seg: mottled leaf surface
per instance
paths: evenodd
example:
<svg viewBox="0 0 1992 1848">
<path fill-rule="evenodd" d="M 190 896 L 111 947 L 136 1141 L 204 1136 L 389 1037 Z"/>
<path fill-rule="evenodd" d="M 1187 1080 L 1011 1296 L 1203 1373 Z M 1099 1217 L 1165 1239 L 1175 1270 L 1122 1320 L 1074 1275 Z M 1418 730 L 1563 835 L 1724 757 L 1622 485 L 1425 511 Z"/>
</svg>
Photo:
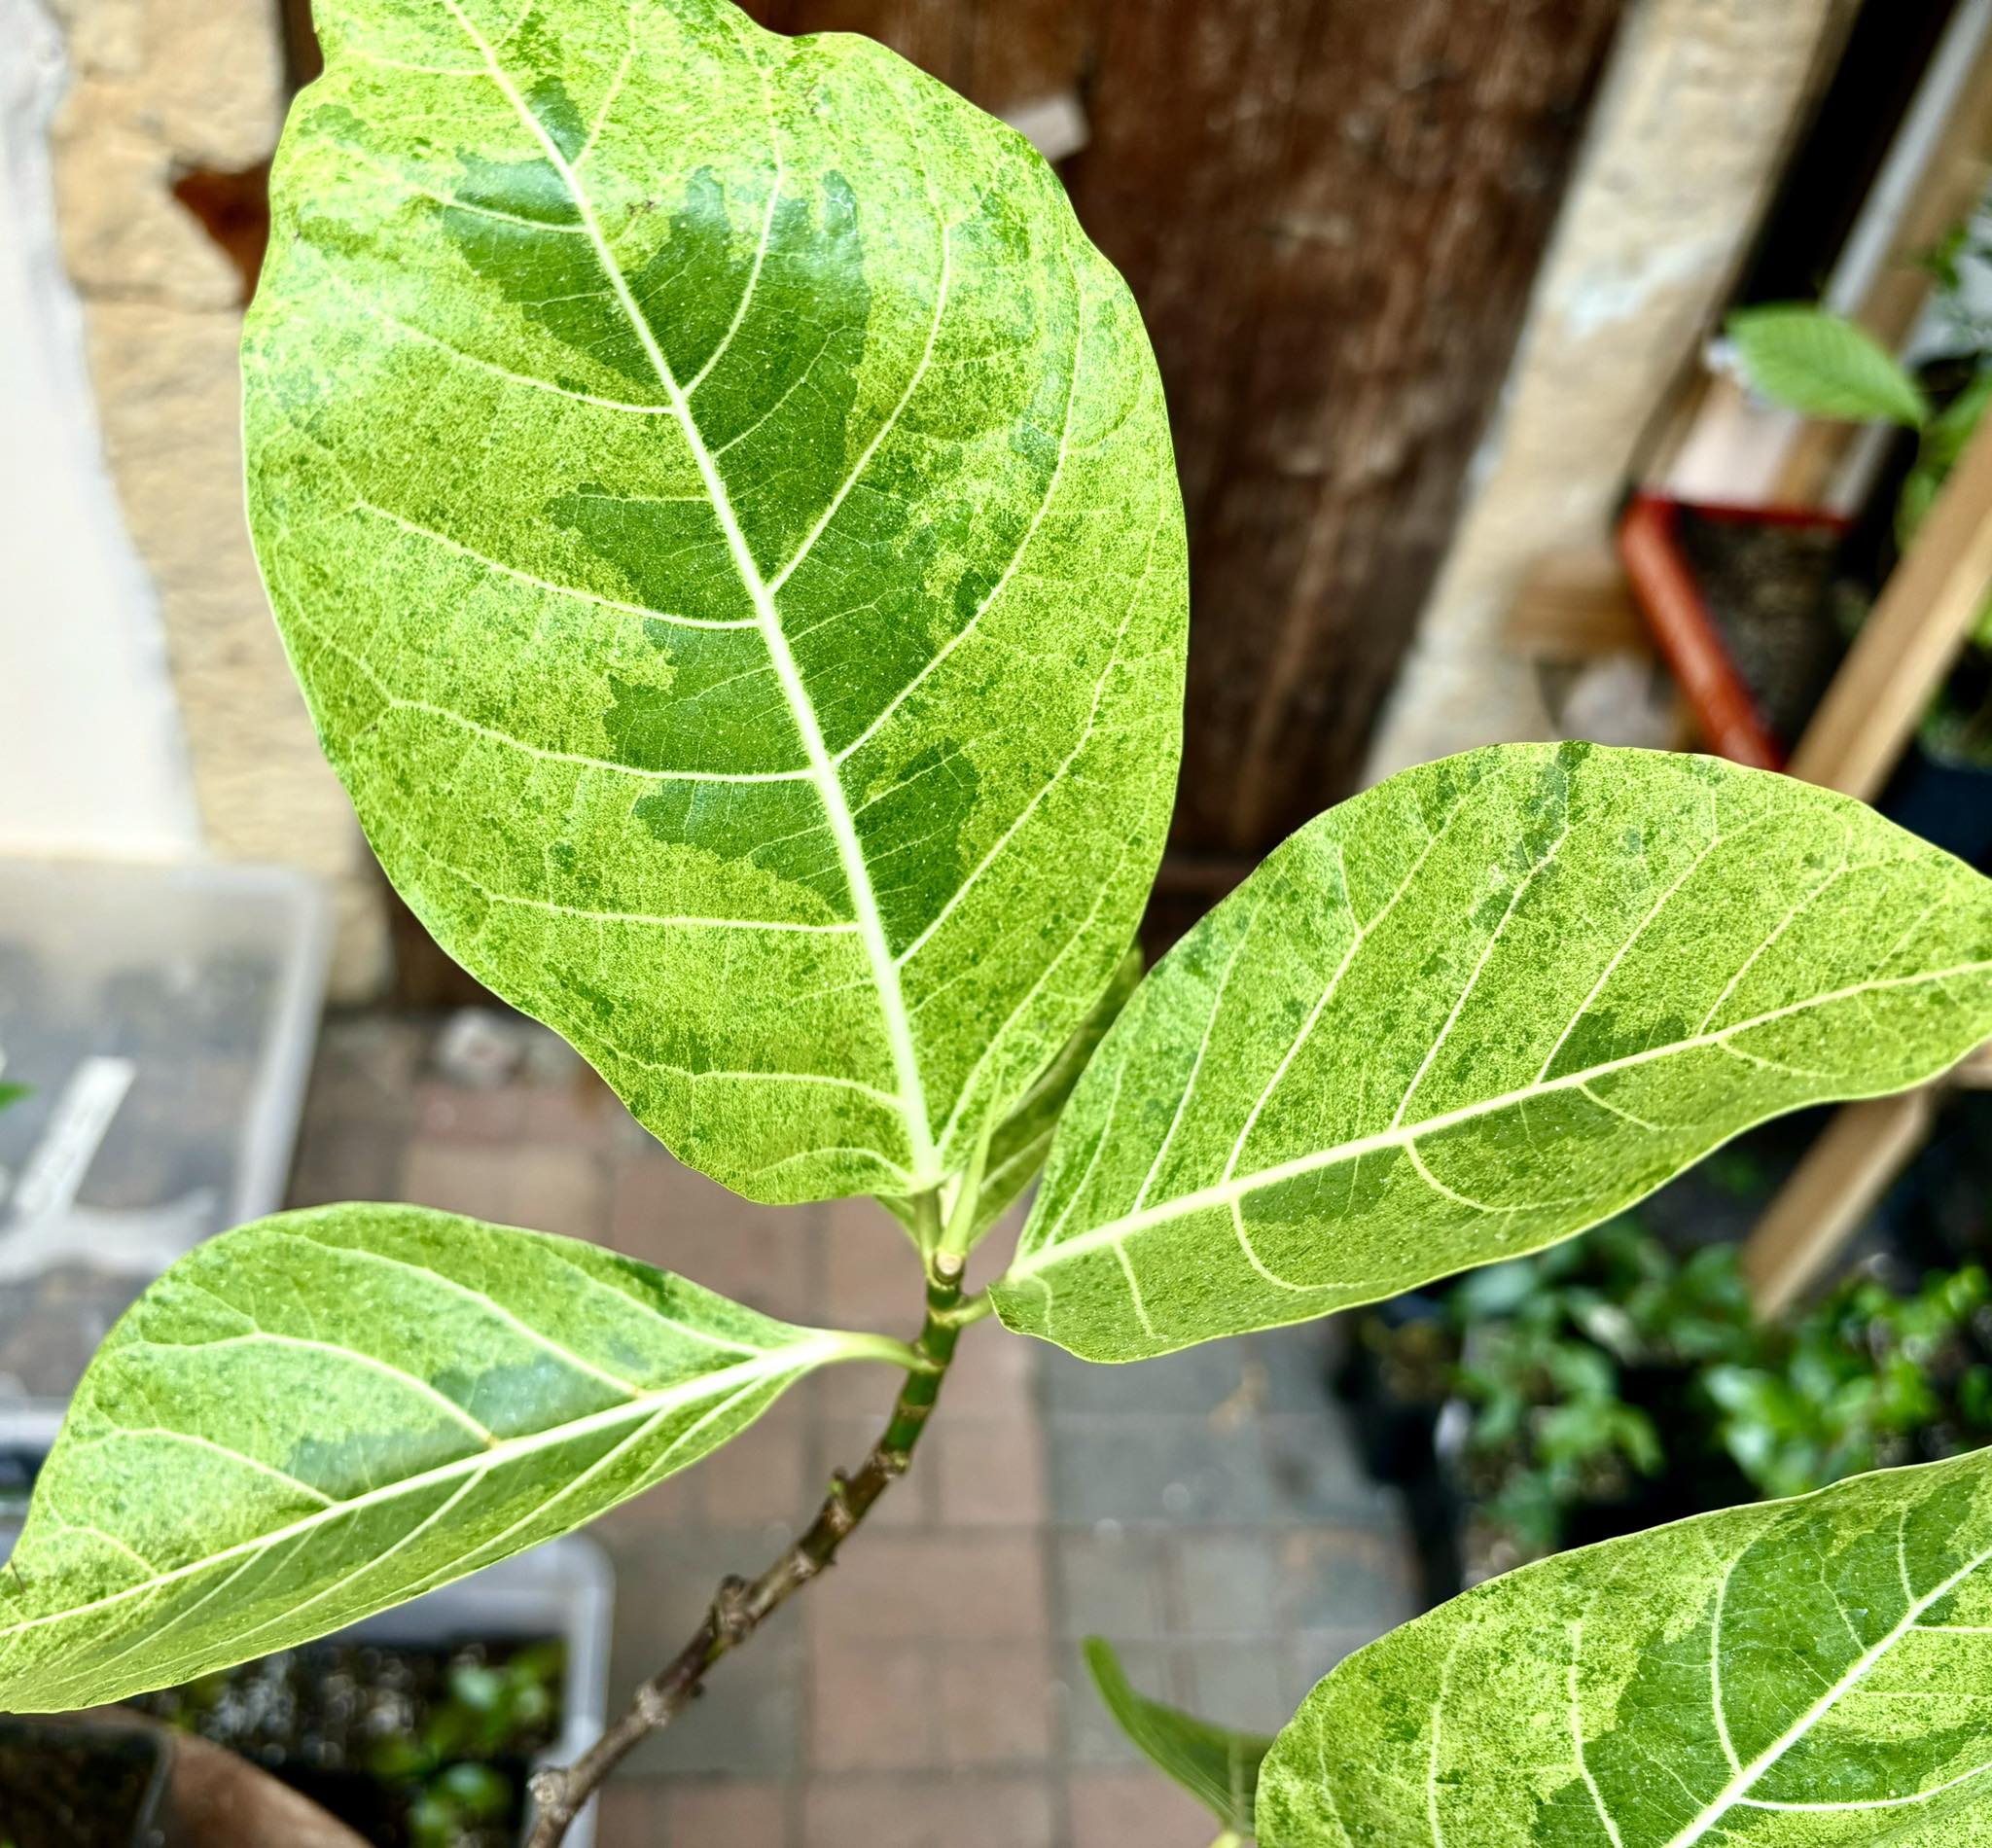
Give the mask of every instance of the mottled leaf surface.
<svg viewBox="0 0 1992 1848">
<path fill-rule="evenodd" d="M 1085 1644 L 1085 1660 L 1101 1697 L 1122 1731 L 1156 1767 L 1196 1796 L 1227 1829 L 1247 1837 L 1254 1831 L 1254 1799 L 1262 1762 L 1274 1740 L 1218 1725 L 1139 1694 L 1129 1683 L 1114 1650 L 1103 1638 L 1091 1637 Z"/>
<path fill-rule="evenodd" d="M 833 1361 L 903 1355 L 885 1338 L 790 1328 L 672 1276 L 582 1243 L 409 1207 L 348 1205 L 277 1216 L 211 1240 L 172 1266 L 121 1321 L 90 1365 L 39 1479 L 23 1532 L 0 1579 L 0 1710 L 47 1712 L 115 1700 L 309 1639 L 568 1530 L 698 1459 L 745 1426 L 804 1371 Z"/>
<path fill-rule="evenodd" d="M 1690 1848 L 1690 1844 L 1761 1844 L 1763 1848 L 1972 1848 L 1992 1838 L 1992 1461 L 1984 1455 L 1859 1477 L 1799 1500 L 1728 1510 L 1557 1556 L 1481 1585 L 1348 1657 L 1316 1688 L 1266 1758 L 1257 1798 L 1264 1848 Z"/>
<path fill-rule="evenodd" d="M 1201 1339 L 1312 1317 L 1565 1237 L 1621 1209 L 1745 1126 L 1808 1102 L 1879 1094 L 1936 1075 L 1992 1032 L 1992 883 L 1843 797 L 1713 760 L 1569 745 L 1496 747 L 1402 773 L 1302 828 L 1156 966 L 1092 1058 L 1062 1120 L 1016 1262 L 994 1295 L 1004 1321 L 1097 1360 L 1135 1360 Z"/>
<path fill-rule="evenodd" d="M 568 1036 L 676 1153 L 738 1190 L 770 1201 L 922 1191 L 960 1167 L 1083 1022 L 1126 945 L 1161 846 L 1178 757 L 1187 590 L 1182 516 L 1158 378 L 1130 297 L 1079 230 L 1057 180 L 1019 137 L 867 39 L 769 35 L 721 0 L 330 0 L 315 11 L 330 65 L 295 105 L 274 173 L 272 244 L 245 341 L 251 522 L 272 602 L 323 738 L 389 874 L 441 942 L 491 987 Z"/>
</svg>

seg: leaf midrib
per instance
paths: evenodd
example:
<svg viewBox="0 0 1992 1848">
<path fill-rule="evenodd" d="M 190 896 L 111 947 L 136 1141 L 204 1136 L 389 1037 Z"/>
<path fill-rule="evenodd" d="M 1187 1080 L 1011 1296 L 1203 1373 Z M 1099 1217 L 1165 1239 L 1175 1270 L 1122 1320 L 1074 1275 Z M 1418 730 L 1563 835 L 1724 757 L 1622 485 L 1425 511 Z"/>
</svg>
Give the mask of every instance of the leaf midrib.
<svg viewBox="0 0 1992 1848">
<path fill-rule="evenodd" d="M 1046 1243 L 1017 1258 L 1003 1282 L 1018 1282 L 1062 1262 L 1120 1244 L 1134 1234 L 1206 1209 L 1236 1204 L 1256 1191 L 1372 1154 L 1407 1146 L 1427 1137 L 1547 1095 L 1578 1088 L 1611 1074 L 1707 1047 L 1724 1046 L 1732 1037 L 1800 1013 L 1887 989 L 1933 983 L 1967 976 L 1992 974 L 1992 961 L 1976 961 L 1939 970 L 1854 984 L 1753 1016 L 1710 1033 L 1701 1033 L 1502 1093 L 1412 1123 L 1398 1125 L 1220 1182 L 1106 1222 L 1063 1241 Z"/>
<path fill-rule="evenodd" d="M 885 1337 L 828 1333 L 729 1368 L 717 1369 L 529 1435 L 480 1447 L 450 1461 L 315 1510 L 282 1527 L 252 1537 L 93 1600 L 0 1627 L 0 1641 L 106 1609 L 238 1557 L 253 1554 L 362 1510 L 475 1472 L 488 1473 L 534 1453 L 628 1423 L 640 1423 L 709 1398 L 724 1398 L 733 1390 L 838 1359 L 903 1359 L 902 1345 Z"/>
<path fill-rule="evenodd" d="M 838 495 L 772 585 L 764 577 L 748 547 L 728 490 L 694 419 L 687 398 L 613 255 L 580 177 L 514 85 L 489 43 L 456 0 L 442 2 L 481 56 L 491 79 L 567 189 L 607 282 L 669 401 L 725 538 L 801 742 L 842 866 L 891 1050 L 899 1095 L 899 1109 L 910 1144 L 912 1191 L 931 1188 L 942 1179 L 925 1087 L 899 976 L 850 807 L 774 604 L 774 588 L 791 575 L 823 531 L 892 420 L 873 439 Z M 947 241 L 943 228 L 943 271 L 926 353 L 913 376 L 916 383 L 931 354 L 946 288 Z"/>
</svg>

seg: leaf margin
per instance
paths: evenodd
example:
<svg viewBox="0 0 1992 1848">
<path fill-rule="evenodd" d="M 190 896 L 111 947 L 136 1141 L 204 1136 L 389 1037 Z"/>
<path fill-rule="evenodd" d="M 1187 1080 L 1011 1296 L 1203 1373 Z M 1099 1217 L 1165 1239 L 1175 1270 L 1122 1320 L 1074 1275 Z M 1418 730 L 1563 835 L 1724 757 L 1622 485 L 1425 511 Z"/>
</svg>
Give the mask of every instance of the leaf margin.
<svg viewBox="0 0 1992 1848">
<path fill-rule="evenodd" d="M 368 1550 L 357 1564 L 336 1551 L 325 1582 L 247 1631 L 258 1654 L 323 1635 L 579 1525 L 706 1456 L 760 1416 L 786 1388 L 818 1367 L 847 1360 L 920 1365 L 907 1344 L 884 1335 L 800 1328 L 746 1308 L 682 1278 L 582 1241 L 399 1204 L 355 1202 L 270 1215 L 212 1238 L 178 1261 L 128 1308 L 93 1358 L 42 1469 L 15 1552 L 0 1570 L 0 1711 L 61 1711 L 113 1699 L 178 1681 L 243 1659 L 236 1637 L 212 1638 L 192 1653 L 157 1659 L 153 1617 L 110 1635 L 123 1648 L 102 1664 L 71 1661 L 91 1645 L 90 1616 L 136 1600 L 143 1614 L 162 1587 L 195 1583 L 221 1565 L 242 1562 L 190 1604 L 165 1613 L 160 1637 L 279 1547 L 352 1527 L 373 1510 L 407 1499 L 412 1512 L 427 1492 L 462 1484 L 383 1550 Z M 440 1270 L 428 1273 L 449 1296 L 461 1291 L 488 1304 L 494 1323 L 513 1323 L 535 1342 L 625 1392 L 622 1402 L 504 1438 L 485 1426 L 482 1444 L 363 1492 L 340 1497 L 300 1480 L 321 1506 L 284 1524 L 215 1547 L 195 1540 L 192 1526 L 206 1510 L 181 1511 L 182 1540 L 204 1548 L 164 1568 L 150 1555 L 159 1546 L 146 1530 L 107 1527 L 128 1508 L 175 1510 L 144 1480 L 155 1473 L 145 1468 L 87 1482 L 89 1519 L 81 1523 L 54 1507 L 81 1453 L 121 1438 L 147 1439 L 148 1428 L 122 1425 L 98 1404 L 98 1392 L 124 1368 L 132 1349 L 156 1350 L 175 1365 L 209 1342 L 158 1337 L 200 1331 L 202 1311 L 188 1306 L 198 1296 L 246 1316 L 225 1294 L 231 1277 L 245 1289 L 254 1278 L 243 1259 L 265 1268 L 279 1240 L 314 1242 L 313 1228 L 358 1226 L 353 1244 L 324 1247 L 329 1253 L 370 1255 L 371 1216 L 397 1230 L 452 1237 L 473 1235 L 480 1254 L 493 1246 L 572 1290 L 577 1270 L 595 1283 L 626 1281 L 629 1315 L 649 1315 L 659 1324 L 658 1361 L 670 1365 L 673 1334 L 748 1357 L 730 1365 L 688 1371 L 644 1390 L 525 1325 L 496 1298 Z M 327 1607 L 301 1626 L 299 1615 L 354 1583 L 368 1584 L 381 1564 L 501 1469 L 600 1435 L 605 1442 L 625 1425 L 631 1430 L 572 1475 L 548 1479 L 525 1513 L 411 1582 Z M 548 1528 L 541 1518 L 631 1443 L 640 1443 L 678 1410 L 692 1422 L 615 1493 Z M 63 1597 L 64 1570 L 76 1574 L 71 1533 L 92 1537 L 143 1566 L 148 1575 L 86 1597 Z M 256 1414 L 226 1393 L 209 1392 L 185 1406 L 196 1453 L 215 1448 L 266 1475 L 272 1466 L 209 1435 Z M 679 1322 L 639 1295 L 719 1313 L 714 1333 Z M 24 1639 L 81 1624 L 85 1636 L 54 1657 Z M 679 1445 L 743 1403 L 749 1409 L 674 1463 Z M 355 1345 L 340 1357 L 382 1371 L 404 1371 L 395 1361 Z M 437 1402 L 453 1397 L 409 1371 L 407 1382 Z M 246 1317 L 267 1339 L 309 1348 L 328 1344 L 266 1331 Z M 313 1322 L 318 1309 L 301 1293 L 300 1306 Z M 110 1673 L 135 1654 L 139 1669 Z M 468 1407 L 457 1407 L 462 1423 L 479 1423 Z M 178 1427 L 161 1421 L 159 1438 L 171 1437 Z M 225 1346 L 245 1334 L 209 1337 Z M 394 1349 L 392 1335 L 370 1343 Z M 419 1267 L 393 1254 L 386 1262 Z"/>
</svg>

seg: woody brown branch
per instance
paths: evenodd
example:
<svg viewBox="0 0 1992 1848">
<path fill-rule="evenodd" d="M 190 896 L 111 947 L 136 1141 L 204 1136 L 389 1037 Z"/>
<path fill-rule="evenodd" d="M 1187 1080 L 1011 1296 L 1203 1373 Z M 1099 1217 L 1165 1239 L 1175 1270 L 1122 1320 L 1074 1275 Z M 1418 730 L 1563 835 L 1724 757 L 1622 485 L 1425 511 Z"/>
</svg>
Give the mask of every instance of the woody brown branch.
<svg viewBox="0 0 1992 1848">
<path fill-rule="evenodd" d="M 834 1562 L 840 1546 L 909 1463 L 954 1353 L 962 1326 L 953 1318 L 962 1300 L 959 1269 L 938 1275 L 928 1285 L 926 1317 L 914 1350 L 926 1365 L 905 1376 L 887 1427 L 855 1471 L 835 1473 L 825 1498 L 809 1527 L 753 1581 L 732 1575 L 722 1581 L 700 1625 L 672 1661 L 639 1688 L 630 1706 L 589 1750 L 566 1767 L 545 1768 L 532 1781 L 537 1819 L 527 1848 L 559 1848 L 574 1819 L 627 1754 L 644 1738 L 668 1725 L 700 1692 L 705 1676 L 727 1655 L 749 1640 L 773 1612 Z"/>
</svg>

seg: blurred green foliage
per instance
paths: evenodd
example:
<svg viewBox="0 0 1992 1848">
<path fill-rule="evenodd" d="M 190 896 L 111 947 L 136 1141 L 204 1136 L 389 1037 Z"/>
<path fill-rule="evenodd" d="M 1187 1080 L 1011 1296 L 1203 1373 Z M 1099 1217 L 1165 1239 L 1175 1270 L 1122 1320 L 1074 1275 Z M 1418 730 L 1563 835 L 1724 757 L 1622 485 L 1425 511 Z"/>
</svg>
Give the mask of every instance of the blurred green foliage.
<svg viewBox="0 0 1992 1848">
<path fill-rule="evenodd" d="M 1669 1492 L 1713 1509 L 1734 1499 L 1730 1467 L 1763 1497 L 1793 1496 L 1870 1469 L 1949 1455 L 1992 1441 L 1992 1285 L 1978 1266 L 1931 1275 L 1914 1294 L 1900 1294 L 1872 1275 L 1853 1275 L 1814 1306 L 1773 1323 L 1755 1320 L 1732 1244 L 1705 1246 L 1681 1261 L 1628 1217 L 1531 1258 L 1470 1274 L 1446 1297 L 1437 1352 L 1431 1324 L 1386 1331 L 1372 1321 L 1367 1337 L 1399 1349 L 1398 1380 L 1418 1375 L 1465 1411 L 1455 1467 L 1485 1519 L 1521 1557 L 1541 1556 L 1565 1544 L 1583 1509 L 1639 1503 L 1663 1476 Z"/>
<path fill-rule="evenodd" d="M 408 1824 L 413 1848 L 448 1848 L 482 1839 L 487 1825 L 504 1822 L 515 1798 L 514 1782 L 489 1762 L 518 1750 L 519 1742 L 543 1737 L 555 1719 L 564 1653 L 560 1643 L 553 1641 L 523 1648 L 498 1664 L 456 1662 L 449 1667 L 447 1698 L 436 1704 L 415 1732 L 381 1737 L 374 1745 L 368 1769 L 380 1781 L 416 1787 Z"/>
</svg>

